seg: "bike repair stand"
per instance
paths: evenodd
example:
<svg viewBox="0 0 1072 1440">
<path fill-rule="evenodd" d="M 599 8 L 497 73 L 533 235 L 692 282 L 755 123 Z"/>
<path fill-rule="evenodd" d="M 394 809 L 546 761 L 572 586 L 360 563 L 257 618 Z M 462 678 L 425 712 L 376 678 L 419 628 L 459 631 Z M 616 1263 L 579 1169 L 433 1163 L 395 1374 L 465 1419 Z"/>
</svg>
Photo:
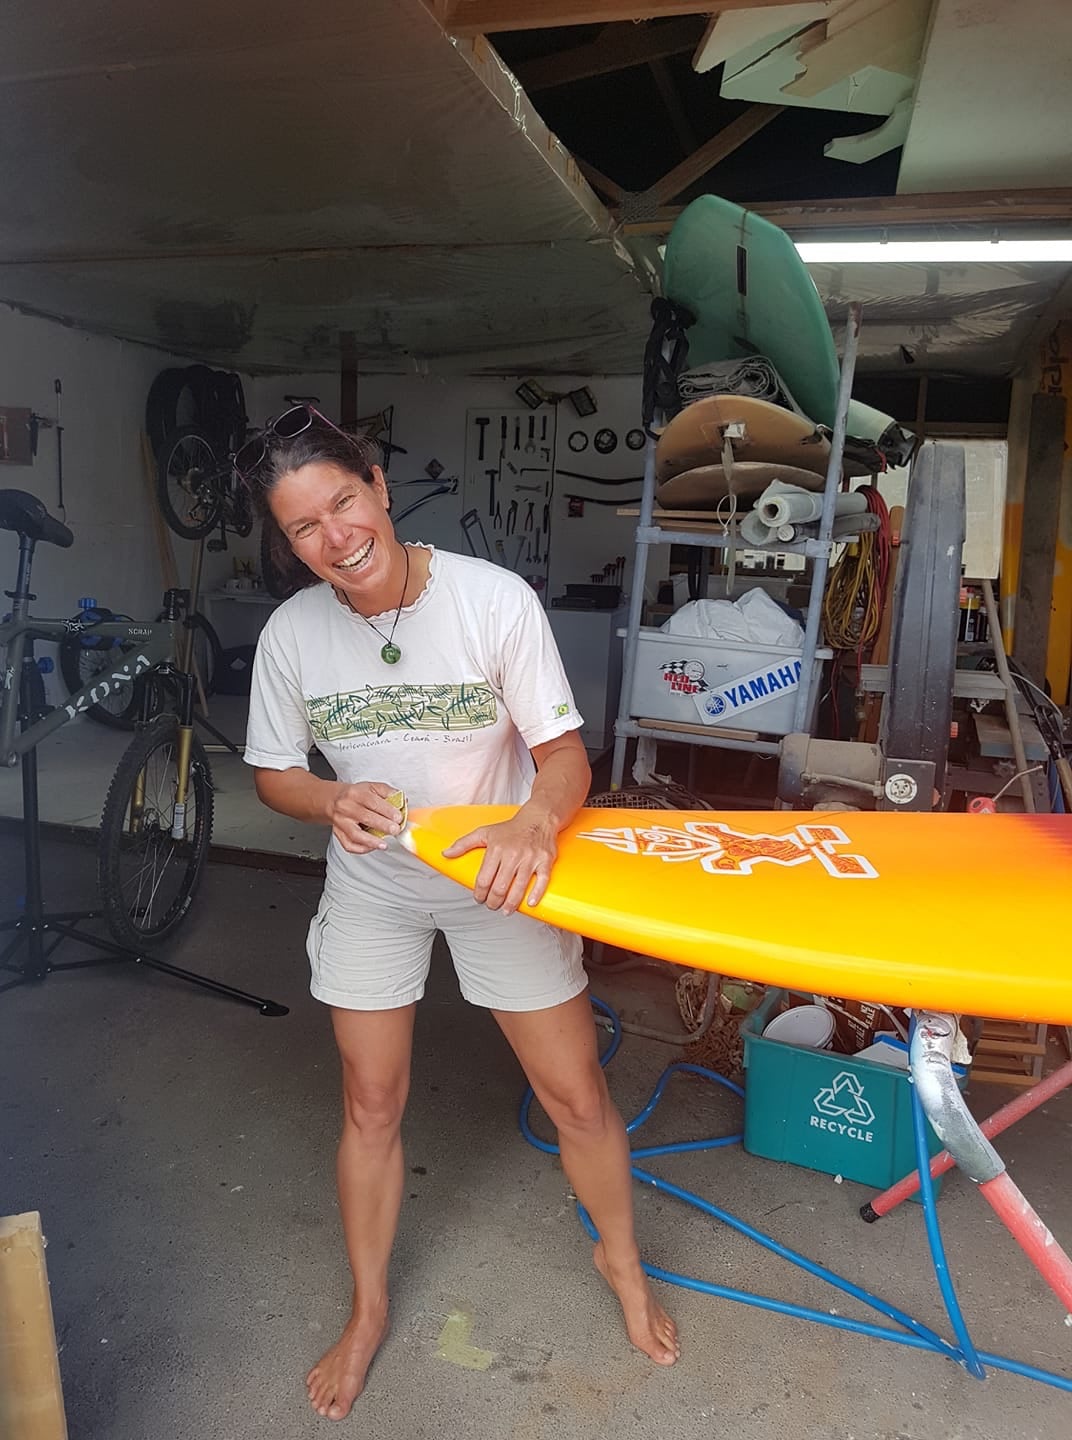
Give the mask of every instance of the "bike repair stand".
<svg viewBox="0 0 1072 1440">
<path fill-rule="evenodd" d="M 180 663 L 181 668 L 194 675 L 196 690 L 193 721 L 215 739 L 218 746 L 236 756 L 241 756 L 243 747 L 236 745 L 210 722 L 207 715 L 208 701 L 204 678 L 194 668 L 194 632 L 192 628 L 186 628 Z M 205 539 L 201 537 L 195 544 L 192 565 L 189 596 L 188 615 L 197 611 L 199 599 Z"/>
<path fill-rule="evenodd" d="M 42 982 L 51 971 L 70 970 L 124 961 L 130 961 L 255 1007 L 262 1015 L 275 1017 L 289 1013 L 287 1007 L 153 957 L 121 947 L 78 928 L 79 922 L 101 919 L 103 912 L 98 910 L 46 914 L 43 904 L 36 746 L 21 756 L 25 892 L 22 916 L 0 924 L 0 932 L 15 931 L 14 937 L 0 953 L 0 969 L 13 973 L 16 978 L 0 985 L 0 993 L 23 983 Z M 18 717 L 23 730 L 37 718 L 28 672 L 37 668 L 32 652 L 23 655 Z M 101 952 L 91 958 L 58 964 L 49 962 L 53 952 L 64 939 L 74 940 Z M 20 543 L 20 575 L 17 590 L 25 590 L 23 557 Z M 27 951 L 21 966 L 13 960 L 22 945 Z"/>
</svg>

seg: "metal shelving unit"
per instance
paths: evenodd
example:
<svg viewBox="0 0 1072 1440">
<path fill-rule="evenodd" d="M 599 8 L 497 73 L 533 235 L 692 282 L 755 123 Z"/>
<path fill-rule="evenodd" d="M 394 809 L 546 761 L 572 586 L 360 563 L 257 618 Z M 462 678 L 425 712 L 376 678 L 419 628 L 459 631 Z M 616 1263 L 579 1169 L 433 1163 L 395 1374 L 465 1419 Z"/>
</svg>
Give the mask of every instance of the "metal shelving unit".
<svg viewBox="0 0 1072 1440">
<path fill-rule="evenodd" d="M 768 754 L 779 752 L 779 741 L 733 736 L 724 730 L 714 734 L 702 726 L 673 725 L 673 729 L 640 724 L 631 713 L 649 550 L 654 545 L 678 544 L 717 550 L 758 547 L 742 546 L 739 535 L 716 531 L 670 529 L 655 523 L 655 440 L 649 435 L 645 452 L 644 475 L 639 521 L 635 534 L 635 550 L 625 642 L 622 680 L 611 773 L 611 789 L 621 788 L 629 739 L 642 738 Z M 836 495 L 840 484 L 848 411 L 855 369 L 862 310 L 857 303 L 850 305 L 846 327 L 836 415 L 817 538 L 771 546 L 771 552 L 802 554 L 813 560 L 809 601 L 801 659 L 801 676 L 795 697 L 793 730 L 805 730 L 811 706 L 814 664 L 818 648 L 822 602 L 832 553 Z"/>
</svg>

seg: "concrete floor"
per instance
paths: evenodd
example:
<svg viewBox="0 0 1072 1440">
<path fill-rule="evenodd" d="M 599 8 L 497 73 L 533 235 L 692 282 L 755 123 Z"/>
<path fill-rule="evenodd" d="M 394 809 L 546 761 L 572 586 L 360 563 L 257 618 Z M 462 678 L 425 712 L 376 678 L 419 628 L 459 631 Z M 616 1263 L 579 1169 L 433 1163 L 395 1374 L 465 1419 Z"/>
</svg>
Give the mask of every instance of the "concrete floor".
<svg viewBox="0 0 1072 1440">
<path fill-rule="evenodd" d="M 40 812 L 43 822 L 90 832 L 96 831 L 113 772 L 131 739 L 131 732 L 109 729 L 82 717 L 57 730 L 38 748 Z M 256 798 L 251 770 L 240 757 L 217 745 L 212 735 L 199 726 L 196 733 L 209 750 L 215 795 L 213 845 L 229 849 L 283 853 L 322 860 L 325 840 L 312 830 L 265 809 Z M 213 696 L 210 702 L 209 717 L 216 730 L 237 745 L 244 743 L 248 700 L 242 697 Z M 0 817 L 22 817 L 21 783 L 18 769 L 0 769 Z"/>
<path fill-rule="evenodd" d="M 117 966 L 68 972 L 0 995 L 0 1213 L 42 1211 L 71 1440 L 245 1440 L 325 1434 L 332 1426 L 308 1410 L 301 1377 L 344 1322 L 349 1294 L 332 1179 L 339 1083 L 326 1012 L 308 997 L 302 937 L 319 892 L 316 878 L 214 864 L 185 930 L 163 953 L 171 960 L 289 1004 L 290 1015 L 277 1020 L 153 973 Z M 393 1271 L 394 1325 L 363 1397 L 339 1432 L 370 1437 L 586 1440 L 626 1434 L 658 1440 L 1064 1440 L 1072 1429 L 1070 1396 L 1003 1373 L 981 1384 L 939 1358 L 660 1285 L 682 1328 L 683 1360 L 668 1373 L 628 1348 L 612 1300 L 590 1267 L 589 1251 L 558 1163 L 526 1146 L 515 1128 L 520 1072 L 487 1016 L 462 1003 L 444 956 L 419 1015 L 413 1092 L 407 1122 L 407 1189 Z M 929 1271 L 919 1209 L 907 1205 L 873 1228 L 856 1219 L 863 1188 L 733 1150 L 648 1163 L 949 1333 Z M 1055 1301 L 969 1184 L 953 1175 L 940 1202 L 954 1274 L 980 1347 L 1072 1374 L 1072 1336 Z M 669 1268 L 810 1305 L 856 1314 L 853 1303 L 655 1191 L 637 1191 L 639 1228 L 646 1257 Z M 1001 1140 L 1014 1175 L 1066 1245 L 1072 1242 L 1072 1197 L 1067 1182 L 1072 1099 L 1067 1093 Z M 644 1144 L 728 1132 L 740 1124 L 739 1101 L 696 1080 L 678 1080 L 644 1133 Z M 46 847 L 47 891 L 61 909 L 94 902 L 92 847 L 51 840 Z M 610 1070 L 612 1090 L 626 1113 L 639 1109 L 672 1051 L 631 1037 Z M 667 1024 L 670 988 L 664 978 L 637 971 L 597 987 L 630 1018 Z M 18 836 L 0 832 L 0 913 L 10 913 L 21 887 Z M 1008 1093 L 981 1089 L 971 1100 L 983 1114 Z M 68 944 L 56 960 L 84 954 Z"/>
</svg>

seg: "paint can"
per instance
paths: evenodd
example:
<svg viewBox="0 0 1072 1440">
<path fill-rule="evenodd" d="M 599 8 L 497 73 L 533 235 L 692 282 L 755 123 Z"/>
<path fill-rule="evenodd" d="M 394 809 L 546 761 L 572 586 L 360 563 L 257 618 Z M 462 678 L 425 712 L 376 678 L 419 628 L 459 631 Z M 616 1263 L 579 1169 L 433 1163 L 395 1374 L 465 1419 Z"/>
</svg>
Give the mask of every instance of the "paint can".
<svg viewBox="0 0 1072 1440">
<path fill-rule="evenodd" d="M 794 1007 L 775 1016 L 767 1025 L 762 1033 L 764 1039 L 777 1041 L 781 1043 L 820 1050 L 828 1049 L 832 1042 L 835 1025 L 834 1017 L 826 1007 L 819 1005 L 805 1005 Z"/>
</svg>

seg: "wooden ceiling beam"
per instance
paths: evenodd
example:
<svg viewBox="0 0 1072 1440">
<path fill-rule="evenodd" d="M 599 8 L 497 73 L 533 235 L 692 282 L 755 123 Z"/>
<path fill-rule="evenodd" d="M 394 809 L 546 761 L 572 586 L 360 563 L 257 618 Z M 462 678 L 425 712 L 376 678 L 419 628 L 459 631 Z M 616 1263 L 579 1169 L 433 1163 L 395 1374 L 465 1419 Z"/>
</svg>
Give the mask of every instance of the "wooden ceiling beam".
<svg viewBox="0 0 1072 1440">
<path fill-rule="evenodd" d="M 620 204 L 626 199 L 626 192 L 622 186 L 612 180 L 594 166 L 574 155 L 574 160 L 581 173 L 590 184 L 605 197 L 615 203 Z"/>
<path fill-rule="evenodd" d="M 1072 223 L 1072 187 L 1037 190 L 940 192 L 874 197 L 755 202 L 744 207 L 792 234 L 930 224 Z M 668 233 L 683 206 L 663 206 L 655 217 L 647 222 L 623 222 L 622 230 L 625 235 L 663 235 Z"/>
<path fill-rule="evenodd" d="M 541 90 L 663 59 L 669 56 L 694 50 L 704 30 L 694 17 L 684 17 L 671 23 L 654 27 L 643 25 L 611 26 L 591 42 L 546 57 L 518 63 L 513 68 L 524 89 L 531 94 Z"/>
<path fill-rule="evenodd" d="M 676 84 L 664 59 L 656 59 L 649 62 L 649 68 L 684 155 L 688 156 L 698 149 L 700 143 L 685 112 Z"/>
<path fill-rule="evenodd" d="M 646 194 L 660 204 L 665 204 L 706 174 L 745 143 L 780 114 L 785 107 L 776 105 L 754 104 L 679 164 L 648 188 Z"/>
<path fill-rule="evenodd" d="M 425 0 L 449 33 L 458 36 L 638 20 L 741 9 L 774 8 L 791 2 L 787 0 L 585 0 L 517 0 Z"/>
</svg>

